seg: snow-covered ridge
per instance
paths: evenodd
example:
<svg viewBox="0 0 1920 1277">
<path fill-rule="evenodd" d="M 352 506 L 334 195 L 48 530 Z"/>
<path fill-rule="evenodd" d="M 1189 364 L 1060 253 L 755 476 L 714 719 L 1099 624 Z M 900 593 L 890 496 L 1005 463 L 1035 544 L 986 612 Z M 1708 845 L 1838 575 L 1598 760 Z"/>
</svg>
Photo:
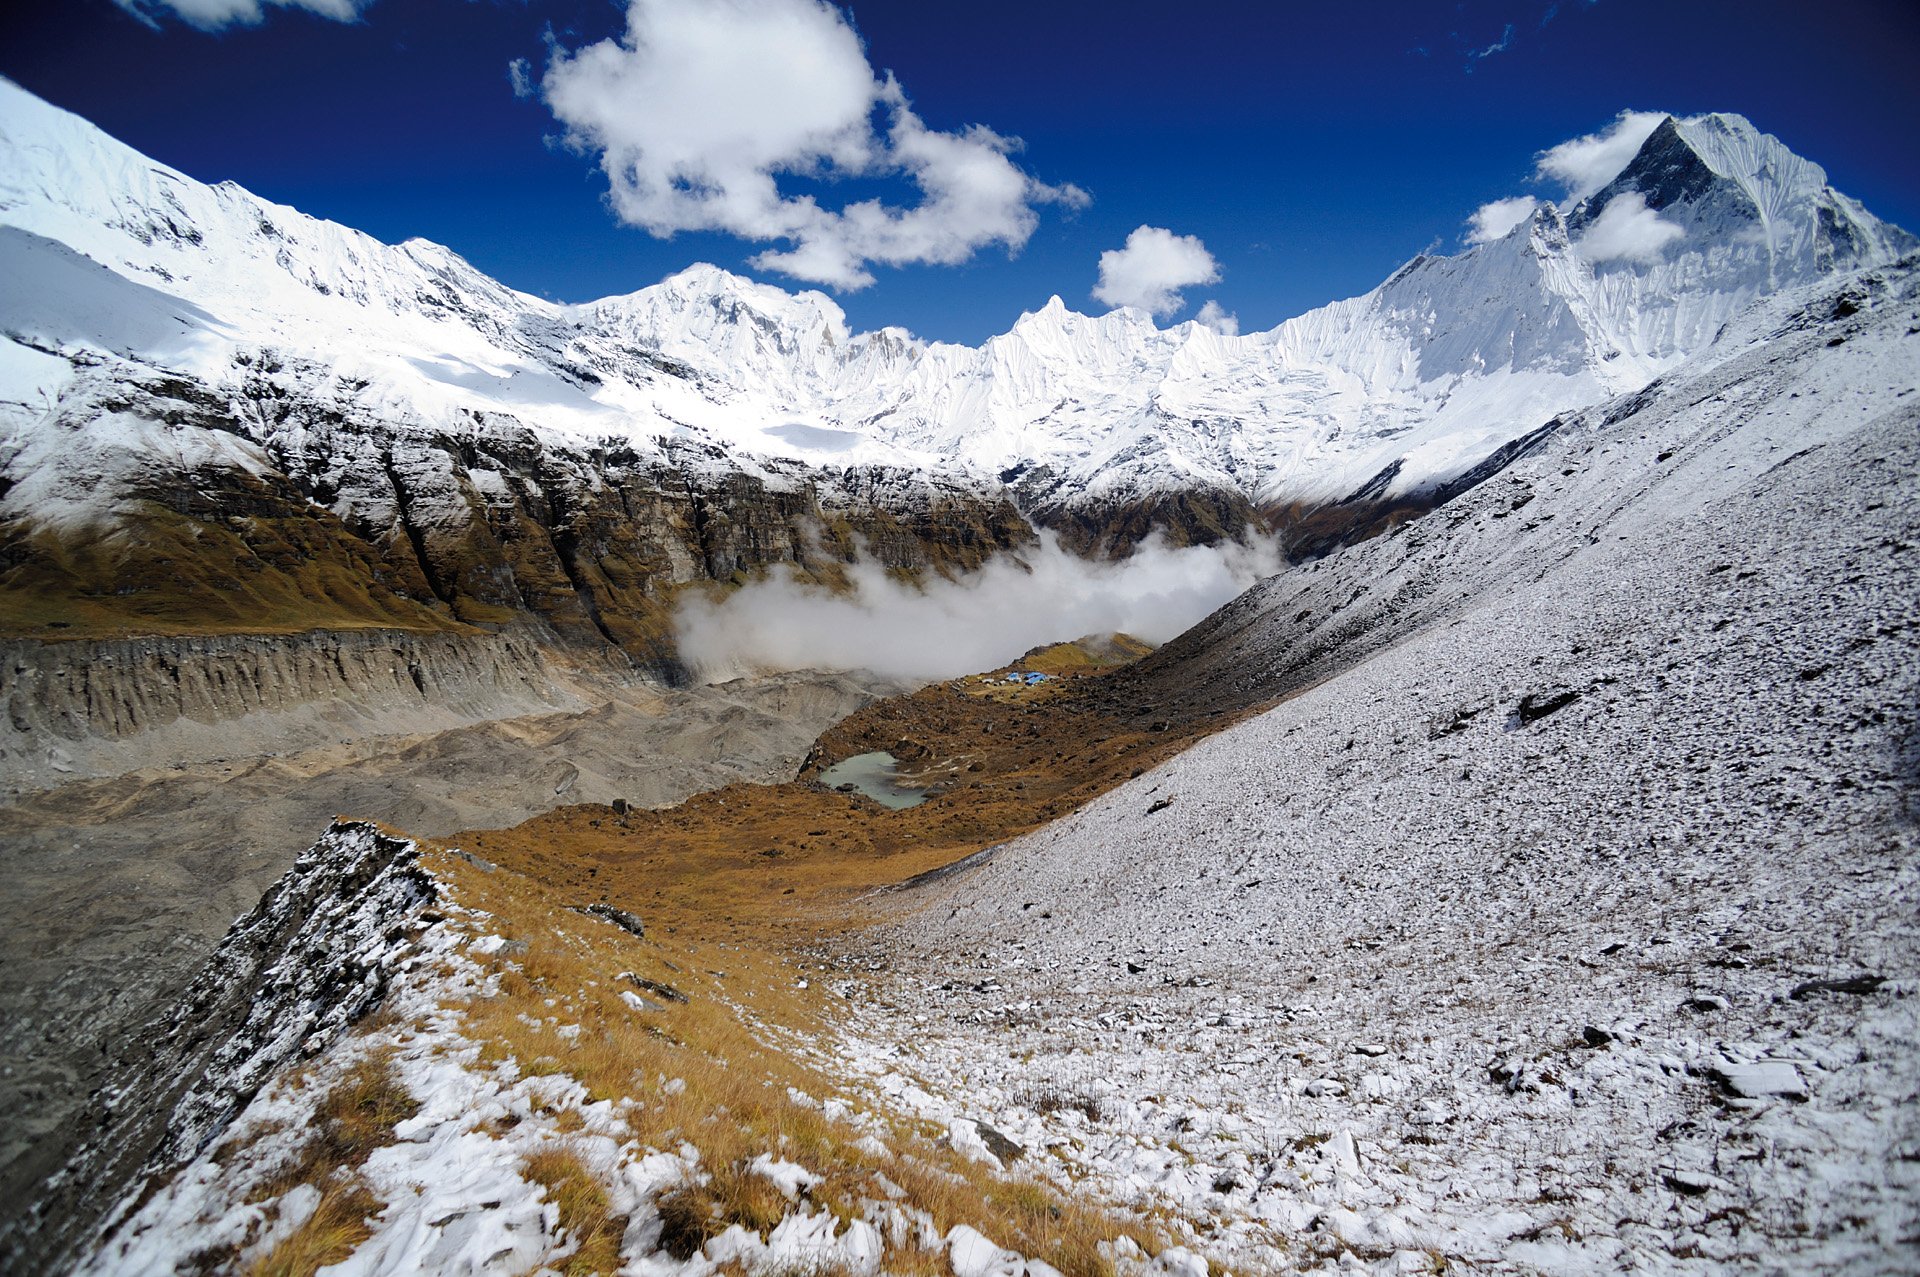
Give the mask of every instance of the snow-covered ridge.
<svg viewBox="0 0 1920 1277">
<path fill-rule="evenodd" d="M 1192 321 L 1161 330 L 1140 311 L 1077 315 L 1055 299 L 978 348 L 920 341 L 902 329 L 852 333 L 839 306 L 818 291 L 791 293 L 700 264 L 632 294 L 564 307 L 513 290 L 424 239 L 391 246 L 224 184 L 207 185 L 152 161 L 10 83 L 0 82 L 0 260 L 16 284 L 0 302 L 0 399 L 18 431 L 71 375 L 65 355 L 101 350 L 231 384 L 237 356 L 267 350 L 346 386 L 385 419 L 442 431 L 481 414 L 509 415 L 549 439 L 649 443 L 689 433 L 750 453 L 822 464 L 872 463 L 962 471 L 978 480 L 1046 465 L 1056 502 L 1113 501 L 1203 485 L 1270 502 L 1340 495 L 1399 460 L 1398 491 L 1447 477 L 1555 414 L 1640 385 L 1709 344 L 1725 323 L 1760 297 L 1823 274 L 1891 260 L 1916 244 L 1828 186 L 1824 172 L 1736 115 L 1667 120 L 1607 187 L 1574 208 L 1544 206 L 1507 236 L 1449 257 L 1418 256 L 1372 292 L 1306 313 L 1268 332 L 1231 336 Z M 1642 202 L 1676 238 L 1651 256 L 1598 258 L 1582 248 L 1595 220 L 1623 195 Z"/>
<path fill-rule="evenodd" d="M 958 1119 L 938 1142 L 895 1121 L 903 1098 L 885 1087 L 846 1091 L 805 1071 L 792 1075 L 824 1093 L 763 1081 L 769 1105 L 784 1105 L 831 1139 L 808 1143 L 746 1123 L 748 1156 L 729 1135 L 729 1107 L 705 1104 L 695 1070 L 746 1069 L 734 1058 L 676 1040 L 662 1055 L 627 1055 L 619 1080 L 588 1066 L 613 1032 L 668 1035 L 664 1003 L 540 972 L 552 943 L 607 973 L 635 958 L 635 945 L 616 951 L 593 920 L 576 936 L 574 918 L 604 909 L 548 905 L 543 923 L 474 906 L 454 857 L 484 876 L 514 872 L 455 849 L 417 857 L 414 843 L 339 821 L 222 948 L 251 947 L 262 920 L 309 934 L 328 936 L 334 951 L 316 955 L 289 944 L 287 958 L 312 958 L 323 979 L 368 964 L 384 977 L 381 1013 L 346 1032 L 321 1034 L 245 1094 L 227 1092 L 228 1070 L 210 1069 L 208 1088 L 234 1102 L 176 1158 L 153 1160 L 159 1176 L 115 1191 L 117 1209 L 79 1245 L 67 1270 L 90 1277 L 189 1271 L 279 1271 L 328 1242 L 330 1274 L 610 1271 L 673 1274 L 899 1271 L 901 1260 L 966 1277 L 1062 1277 L 1054 1265 L 998 1244 L 981 1227 L 1031 1250 L 1048 1246 L 989 1202 L 941 1222 L 901 1180 L 901 1166 L 940 1168 L 942 1188 L 967 1182 L 951 1168 L 977 1162 L 983 1177 L 1007 1170 L 980 1124 Z M 1114 1219 L 1116 1235 L 1093 1242 L 1117 1277 L 1206 1277 L 1204 1258 L 1162 1240 L 1152 1261 Z M 722 986 L 689 982 L 679 966 L 651 953 L 687 990 L 627 970 L 610 979 L 682 1005 L 708 1001 L 738 1014 Z M 269 981 L 258 1018 L 290 1020 L 297 1038 L 303 1009 Z M 312 862 L 333 857 L 347 867 L 315 900 Z M 737 1176 L 765 1184 L 750 1213 L 721 1181 Z M 606 916 L 637 941 L 643 928 L 633 916 L 611 909 Z M 417 878 L 430 899 L 390 890 L 400 873 Z M 503 1003 L 531 1034 L 502 1038 Z M 714 1226 L 697 1233 L 686 1225 L 690 1200 Z M 328 1233 L 334 1213 L 359 1226 L 338 1239 Z M 816 1054 L 781 1032 L 779 1053 Z M 1063 1187 L 1037 1177 L 1024 1190 L 1048 1195 Z M 772 1028 L 756 1019 L 746 1026 L 758 1037 Z"/>
<path fill-rule="evenodd" d="M 315 1056 L 380 1004 L 410 942 L 414 916 L 438 897 L 438 885 L 418 864 L 418 847 L 365 822 L 338 820 L 231 930 L 192 983 L 123 1064 L 119 1082 L 103 1096 L 100 1131 L 51 1182 L 31 1216 L 46 1223 L 0 1238 L 0 1256 L 32 1268 L 83 1242 L 78 1230 L 95 1224 L 101 1204 L 125 1197 L 106 1225 L 137 1204 L 146 1180 L 170 1174 L 204 1150 L 272 1077 L 292 1062 Z"/>
</svg>

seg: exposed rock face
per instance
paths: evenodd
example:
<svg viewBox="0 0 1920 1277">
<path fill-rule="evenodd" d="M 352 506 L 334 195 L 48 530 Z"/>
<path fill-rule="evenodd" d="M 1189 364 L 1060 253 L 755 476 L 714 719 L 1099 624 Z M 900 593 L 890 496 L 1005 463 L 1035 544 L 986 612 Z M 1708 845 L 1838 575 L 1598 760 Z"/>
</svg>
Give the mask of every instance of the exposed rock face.
<svg viewBox="0 0 1920 1277">
<path fill-rule="evenodd" d="M 0 520 L 0 584 L 16 634 L 263 632 L 372 627 L 454 631 L 524 627 L 577 651 L 615 650 L 644 671 L 677 677 L 670 621 L 675 593 L 690 586 L 731 584 L 785 563 L 831 586 L 858 554 L 907 572 L 967 570 L 1034 535 L 1006 492 L 919 472 L 875 466 L 815 469 L 798 462 L 733 455 L 716 444 L 671 439 L 657 449 L 542 438 L 512 417 L 476 413 L 457 431 L 404 428 L 350 411 L 347 402 L 287 395 L 262 373 L 229 396 L 189 380 L 112 365 L 77 383 L 55 415 L 74 446 L 32 458 L 35 482 L 82 507 L 65 520 Z M 98 440 L 134 434 L 148 442 L 141 455 L 104 457 Z"/>
<path fill-rule="evenodd" d="M 306 500 L 341 512 L 355 536 L 410 561 L 428 590 L 427 605 L 462 622 L 484 626 L 533 617 L 574 646 L 612 644 L 646 667 L 673 670 L 669 617 L 673 592 L 691 584 L 729 582 L 785 562 L 830 581 L 859 545 L 890 567 L 912 570 L 974 567 L 996 551 L 1025 543 L 1032 533 L 1006 496 L 919 474 L 877 467 L 815 470 L 799 462 L 734 455 L 715 443 L 669 439 L 656 449 L 622 441 L 557 441 L 504 414 L 474 414 L 456 431 L 400 427 L 339 412 L 339 405 L 289 396 L 281 384 L 265 376 L 249 379 L 250 399 L 231 407 L 257 437 L 267 458 Z"/>
<path fill-rule="evenodd" d="M 379 1005 L 391 972 L 410 946 L 407 920 L 438 897 L 435 882 L 418 866 L 415 846 L 363 822 L 339 822 L 328 831 L 232 930 L 183 995 L 119 1059 L 116 1081 L 102 1091 L 97 1131 L 26 1213 L 0 1234 L 0 1255 L 15 1272 L 53 1267 L 129 1194 L 154 1176 L 170 1172 L 205 1147 L 279 1068 L 324 1049 L 339 1033 Z"/>
<path fill-rule="evenodd" d="M 1272 520 L 1242 492 L 1227 487 L 1197 483 L 1186 490 L 1115 493 L 1098 499 L 1076 494 L 1045 468 L 1023 476 L 1018 486 L 1029 513 L 1037 524 L 1058 534 L 1063 545 L 1079 554 L 1124 557 L 1142 542 L 1156 535 L 1173 546 L 1210 545 L 1243 540 L 1272 530 Z"/>
</svg>

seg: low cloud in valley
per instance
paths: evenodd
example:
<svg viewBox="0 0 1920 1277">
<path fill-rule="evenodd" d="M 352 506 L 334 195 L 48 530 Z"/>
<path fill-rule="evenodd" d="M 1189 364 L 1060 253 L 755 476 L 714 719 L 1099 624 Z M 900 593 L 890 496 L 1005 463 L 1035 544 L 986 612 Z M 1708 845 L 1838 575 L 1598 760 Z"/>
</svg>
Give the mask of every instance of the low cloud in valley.
<svg viewBox="0 0 1920 1277">
<path fill-rule="evenodd" d="M 1155 643 L 1169 640 L 1283 564 L 1273 543 L 1175 548 L 1150 540 L 1121 562 L 1083 560 L 1062 548 L 1050 535 L 1018 556 L 999 555 L 976 572 L 953 580 L 933 579 L 923 588 L 891 577 L 884 566 L 867 558 L 849 568 L 852 590 L 837 595 L 791 573 L 747 585 L 719 601 L 689 596 L 676 619 L 682 659 L 704 681 L 797 669 L 868 670 L 891 677 L 931 680 L 996 668 L 1045 643 L 1119 631 Z"/>
</svg>

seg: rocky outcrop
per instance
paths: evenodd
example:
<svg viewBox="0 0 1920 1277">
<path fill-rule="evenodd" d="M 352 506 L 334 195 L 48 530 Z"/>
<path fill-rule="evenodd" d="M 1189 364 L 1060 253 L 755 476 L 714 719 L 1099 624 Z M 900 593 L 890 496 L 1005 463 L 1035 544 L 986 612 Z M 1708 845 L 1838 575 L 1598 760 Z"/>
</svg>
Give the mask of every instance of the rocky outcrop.
<svg viewBox="0 0 1920 1277">
<path fill-rule="evenodd" d="M 1155 536 L 1174 546 L 1215 545 L 1269 533 L 1271 522 L 1242 491 L 1198 482 L 1180 490 L 1120 491 L 1089 497 L 1045 466 L 1017 474 L 1013 483 L 1026 511 L 1036 524 L 1055 533 L 1066 548 L 1084 556 L 1124 558 L 1143 542 Z"/>
<path fill-rule="evenodd" d="M 279 363 L 263 354 L 242 365 L 237 386 L 220 388 L 115 363 L 78 378 L 51 419 L 73 446 L 0 461 L 0 468 L 83 510 L 51 519 L 52 500 L 0 520 L 0 595 L 13 633 L 55 639 L 78 635 L 287 632 L 370 628 L 465 632 L 525 628 L 568 650 L 616 652 L 638 668 L 673 680 L 680 673 L 671 630 L 675 596 L 684 588 L 724 588 L 785 564 L 831 587 L 860 555 L 906 573 L 966 571 L 1034 535 L 1007 491 L 922 472 L 878 466 L 823 468 L 735 453 L 698 436 L 641 442 L 560 439 L 501 413 L 470 413 L 456 429 L 370 416 L 346 384 L 318 394 L 287 391 Z M 97 439 L 129 434 L 145 437 L 139 450 L 101 457 Z"/>
<path fill-rule="evenodd" d="M 115 1081 L 100 1092 L 93 1135 L 23 1216 L 9 1221 L 0 1239 L 0 1264 L 12 1271 L 51 1270 L 105 1221 L 137 1200 L 141 1185 L 172 1171 L 206 1147 L 276 1071 L 315 1054 L 380 1004 L 392 972 L 410 948 L 409 920 L 438 897 L 436 883 L 418 864 L 415 845 L 362 822 L 336 822 L 232 930 L 179 1000 L 134 1041 L 118 1062 Z"/>
</svg>

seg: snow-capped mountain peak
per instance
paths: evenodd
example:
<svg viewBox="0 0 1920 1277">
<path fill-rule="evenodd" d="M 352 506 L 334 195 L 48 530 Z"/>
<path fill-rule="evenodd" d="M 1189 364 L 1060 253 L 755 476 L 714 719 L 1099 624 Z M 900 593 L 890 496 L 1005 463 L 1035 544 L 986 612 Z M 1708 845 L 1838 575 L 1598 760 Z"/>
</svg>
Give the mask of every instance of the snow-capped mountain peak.
<svg viewBox="0 0 1920 1277">
<path fill-rule="evenodd" d="M 1684 118 L 1668 117 L 1656 127 L 1627 166 L 1605 186 L 1570 211 L 1569 223 L 1577 236 L 1590 230 L 1622 199 L 1637 199 L 1659 224 L 1675 228 L 1687 239 L 1739 249 L 1758 245 L 1769 270 L 1769 287 L 1780 287 L 1784 276 L 1797 278 L 1898 256 L 1916 246 L 1913 238 L 1876 220 L 1855 202 L 1831 189 L 1825 171 L 1736 114 L 1717 113 Z M 1657 222 L 1647 217 L 1642 226 L 1651 230 Z"/>
<path fill-rule="evenodd" d="M 817 291 L 790 292 L 699 263 L 639 291 L 574 306 L 549 303 L 492 280 L 448 247 L 415 238 L 396 247 L 258 198 L 231 183 L 209 186 L 152 161 L 9 83 L 0 82 L 0 222 L 35 239 L 4 242 L 15 275 L 51 279 L 47 243 L 89 259 L 147 307 L 175 299 L 163 336 L 105 332 L 57 288 L 16 290 L 5 305 L 7 415 L 24 429 L 71 374 L 66 356 L 88 346 L 194 375 L 216 387 L 235 380 L 241 355 L 266 348 L 320 391 L 336 377 L 369 387 L 387 420 L 457 431 L 477 414 L 514 419 L 544 438 L 623 438 L 641 446 L 691 427 L 744 451 L 822 461 L 874 460 L 945 469 L 969 483 L 1045 466 L 1065 503 L 1221 485 L 1258 504 L 1339 497 L 1391 467 L 1395 491 L 1441 480 L 1558 413 L 1640 385 L 1711 342 L 1728 320 L 1768 292 L 1912 251 L 1916 242 L 1831 189 L 1822 170 L 1736 115 L 1666 118 L 1607 186 L 1570 209 L 1544 205 L 1507 236 L 1451 256 L 1418 255 L 1372 292 L 1309 312 L 1266 332 L 1230 336 L 1193 321 L 1162 329 L 1142 310 L 1082 315 L 1056 296 L 977 348 L 921 341 L 900 328 L 854 334 L 834 300 Z"/>
</svg>

